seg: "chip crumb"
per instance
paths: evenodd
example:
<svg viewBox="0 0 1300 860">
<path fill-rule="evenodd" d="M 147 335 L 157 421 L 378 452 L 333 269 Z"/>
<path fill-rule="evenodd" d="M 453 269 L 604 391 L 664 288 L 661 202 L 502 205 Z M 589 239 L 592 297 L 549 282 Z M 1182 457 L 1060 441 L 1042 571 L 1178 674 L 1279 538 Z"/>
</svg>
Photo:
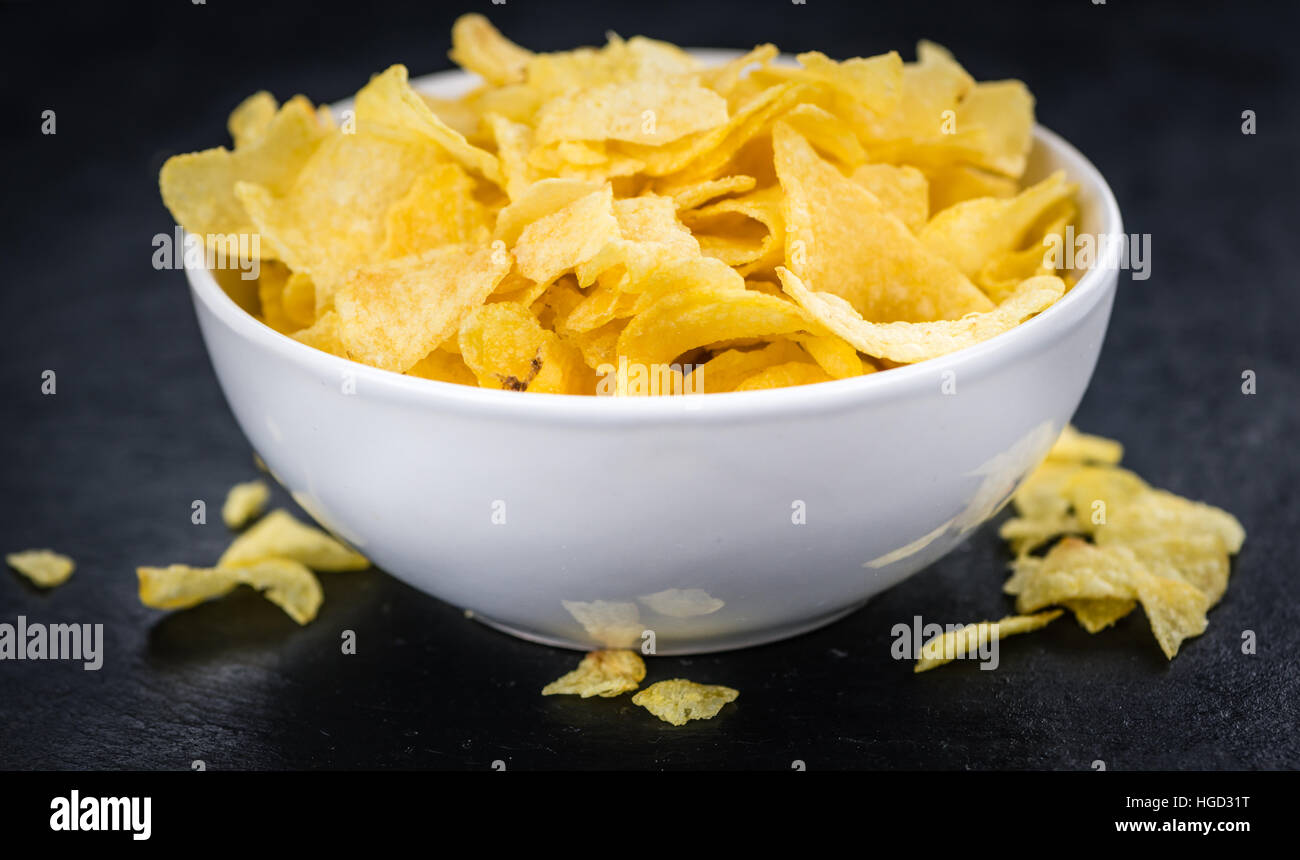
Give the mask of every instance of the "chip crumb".
<svg viewBox="0 0 1300 860">
<path fill-rule="evenodd" d="M 6 561 L 9 566 L 38 586 L 44 588 L 52 588 L 65 582 L 75 570 L 75 562 L 70 558 L 47 549 L 32 549 L 6 555 Z"/>
<path fill-rule="evenodd" d="M 676 726 L 681 726 L 692 720 L 712 719 L 725 705 L 736 700 L 740 693 L 736 690 L 725 686 L 701 684 L 683 679 L 672 679 L 655 683 L 634 695 L 632 699 L 633 704 L 643 707 L 662 720 Z"/>
<path fill-rule="evenodd" d="M 585 699 L 594 696 L 611 698 L 636 689 L 645 676 L 646 668 L 640 655 L 630 650 L 598 650 L 587 653 L 577 668 L 545 686 L 542 691 L 542 696 L 557 695 L 578 695 Z"/>
<path fill-rule="evenodd" d="M 222 508 L 222 517 L 226 526 L 231 529 L 238 529 L 260 516 L 270 496 L 270 490 L 266 483 L 259 479 L 233 485 L 228 493 Z"/>
</svg>

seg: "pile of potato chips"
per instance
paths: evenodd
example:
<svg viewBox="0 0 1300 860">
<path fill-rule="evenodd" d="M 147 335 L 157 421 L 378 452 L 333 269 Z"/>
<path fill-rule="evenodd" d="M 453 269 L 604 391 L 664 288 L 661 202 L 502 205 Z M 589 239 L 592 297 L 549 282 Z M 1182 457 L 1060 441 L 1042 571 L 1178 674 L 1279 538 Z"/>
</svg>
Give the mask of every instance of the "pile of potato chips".
<svg viewBox="0 0 1300 860">
<path fill-rule="evenodd" d="M 1033 98 L 1019 81 L 976 83 L 945 49 L 923 42 L 912 64 L 893 53 L 838 62 L 816 52 L 798 55 L 799 66 L 775 64 L 777 49 L 767 44 L 720 66 L 704 67 L 676 46 L 640 37 L 562 53 L 535 54 L 508 41 L 480 15 L 465 15 L 453 27 L 451 57 L 484 82 L 463 98 L 447 100 L 416 93 L 399 64 L 374 77 L 337 116 L 299 96 L 279 106 L 265 91 L 248 98 L 229 117 L 234 147 L 172 157 L 160 173 L 162 197 L 180 225 L 209 244 L 257 235 L 261 273 L 249 307 L 269 326 L 317 349 L 397 373 L 496 389 L 615 395 L 750 390 L 852 377 L 949 353 L 1003 332 L 1057 301 L 1068 285 L 1044 260 L 1043 237 L 1061 233 L 1076 218 L 1075 187 L 1058 174 L 1021 189 L 1033 127 Z"/>
<path fill-rule="evenodd" d="M 1185 639 L 1202 634 L 1208 625 L 1207 613 L 1226 593 L 1232 557 L 1240 551 L 1246 536 L 1240 521 L 1224 510 L 1152 487 L 1134 473 L 1118 466 L 1124 450 L 1118 442 L 1080 433 L 1068 425 L 1044 462 L 1012 497 L 1017 516 L 1003 523 L 1000 533 L 1016 556 L 1003 590 L 1016 598 L 1016 611 L 1026 614 L 1058 605 L 1073 613 L 1078 623 L 1092 634 L 1111 626 L 1141 605 L 1161 650 L 1171 661 Z M 950 661 L 957 643 L 968 654 L 989 637 L 1037 629 L 1061 614 L 1060 610 L 1007 618 L 996 624 L 974 625 L 925 643 L 915 670 L 920 672 Z M 1037 552 L 1055 540 L 1045 553 Z"/>
</svg>

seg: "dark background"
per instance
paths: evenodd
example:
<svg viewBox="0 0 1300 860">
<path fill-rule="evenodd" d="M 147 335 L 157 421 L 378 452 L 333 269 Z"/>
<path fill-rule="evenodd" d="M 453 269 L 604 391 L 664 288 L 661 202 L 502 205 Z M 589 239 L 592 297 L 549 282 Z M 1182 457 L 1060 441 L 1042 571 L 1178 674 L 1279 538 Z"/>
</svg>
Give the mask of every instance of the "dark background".
<svg viewBox="0 0 1300 860">
<path fill-rule="evenodd" d="M 44 594 L 10 571 L 0 571 L 0 620 L 104 623 L 107 659 L 99 673 L 68 663 L 0 662 L 0 768 L 186 769 L 198 758 L 210 769 L 401 768 L 615 768 L 807 768 L 1087 769 L 1099 758 L 1112 770 L 1300 767 L 1297 447 L 1300 432 L 1296 213 L 1299 200 L 1296 17 L 1288 4 L 1018 3 L 563 2 L 303 4 L 173 0 L 163 3 L 0 3 L 0 155 L 3 173 L 0 370 L 4 464 L 0 495 L 0 551 L 47 545 L 75 557 L 79 570 L 66 585 Z M 318 621 L 300 630 L 280 610 L 249 592 L 169 616 L 139 605 L 135 566 L 213 560 L 230 539 L 216 514 L 228 486 L 254 476 L 250 450 L 226 407 L 202 347 L 182 274 L 151 268 L 152 236 L 172 229 L 155 181 L 165 156 L 225 142 L 225 115 L 244 96 L 260 88 L 330 102 L 397 60 L 419 75 L 447 67 L 448 29 L 459 12 L 484 11 L 514 40 L 547 51 L 642 33 L 692 45 L 747 47 L 762 41 L 839 57 L 903 50 L 924 36 L 946 44 L 978 79 L 1022 77 L 1037 95 L 1039 120 L 1076 144 L 1112 183 L 1130 232 L 1152 234 L 1152 279 L 1122 280 L 1106 347 L 1076 423 L 1125 442 L 1128 464 L 1157 485 L 1228 508 L 1250 533 L 1209 629 L 1167 664 L 1139 612 L 1097 637 L 1068 620 L 1005 644 L 996 673 L 962 662 L 919 677 L 889 656 L 890 627 L 913 617 L 978 620 L 1010 611 L 1000 589 L 1007 558 L 991 524 L 951 555 L 832 627 L 772 646 L 707 657 L 651 660 L 649 681 L 678 675 L 739 687 L 742 697 L 715 719 L 674 729 L 621 699 L 541 698 L 539 687 L 576 664 L 576 654 L 525 643 L 492 631 L 377 571 L 322 576 L 327 598 Z M 208 501 L 210 525 L 190 525 L 190 502 Z M 359 655 L 339 654 L 340 630 L 357 631 Z M 58 371 L 57 395 L 40 395 L 42 370 Z M 57 111 L 57 135 L 40 134 L 42 110 Z M 1242 112 L 1257 111 L 1258 134 L 1241 134 Z M 1258 634 L 1258 654 L 1241 654 L 1242 631 Z M 1240 393 L 1243 370 L 1257 373 L 1258 394 Z"/>
</svg>

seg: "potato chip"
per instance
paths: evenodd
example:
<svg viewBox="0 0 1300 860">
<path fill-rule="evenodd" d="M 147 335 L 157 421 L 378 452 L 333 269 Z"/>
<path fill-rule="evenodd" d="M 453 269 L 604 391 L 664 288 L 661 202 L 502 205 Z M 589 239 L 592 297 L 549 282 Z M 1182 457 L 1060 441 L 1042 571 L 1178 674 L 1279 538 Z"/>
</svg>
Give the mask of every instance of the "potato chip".
<svg viewBox="0 0 1300 860">
<path fill-rule="evenodd" d="M 548 284 L 595 256 L 609 242 L 620 237 L 618 222 L 614 214 L 612 188 L 606 187 L 578 199 L 551 214 L 535 220 L 522 230 L 513 248 L 520 273 L 538 283 Z"/>
<path fill-rule="evenodd" d="M 738 292 L 724 288 L 700 286 L 665 295 L 630 321 L 618 340 L 618 353 L 631 363 L 649 367 L 670 362 L 689 350 L 715 342 L 737 338 L 772 336 L 815 328 L 794 305 L 781 299 L 749 291 Z"/>
<path fill-rule="evenodd" d="M 836 335 L 793 335 L 792 337 L 832 379 L 848 378 L 873 372 L 877 369 L 868 362 L 863 362 L 854 348 Z"/>
<path fill-rule="evenodd" d="M 986 197 L 1007 198 L 1015 196 L 1019 190 L 1015 180 L 962 164 L 949 164 L 926 171 L 929 193 L 930 213 L 938 213 L 958 203 L 973 199 Z"/>
<path fill-rule="evenodd" d="M 694 209 L 716 198 L 736 193 L 751 191 L 757 185 L 754 177 L 743 175 L 734 175 L 716 179 L 694 182 L 675 186 L 669 183 L 660 182 L 658 186 L 659 193 L 673 198 L 676 208 L 680 211 Z"/>
<path fill-rule="evenodd" d="M 852 180 L 868 190 L 879 202 L 884 211 L 894 216 L 915 234 L 923 228 L 929 216 L 929 193 L 927 180 L 922 172 L 911 166 L 884 164 L 865 164 L 855 169 L 851 175 Z"/>
<path fill-rule="evenodd" d="M 511 256 L 503 250 L 490 248 L 470 249 L 463 246 L 446 246 L 417 255 L 354 269 L 339 288 L 335 300 L 339 316 L 339 333 L 350 357 L 384 369 L 404 372 L 455 333 L 468 311 L 482 304 L 511 268 Z"/>
<path fill-rule="evenodd" d="M 782 212 L 782 196 L 779 188 L 771 187 L 737 197 L 725 199 L 704 207 L 683 213 L 683 220 L 697 236 L 701 252 L 735 267 L 742 276 L 764 269 L 770 270 L 783 261 L 785 253 L 785 230 Z"/>
<path fill-rule="evenodd" d="M 439 347 L 406 371 L 407 375 L 433 380 L 473 386 L 477 385 L 477 379 L 459 354 L 454 353 Z"/>
<path fill-rule="evenodd" d="M 765 369 L 744 379 L 735 387 L 734 391 L 750 391 L 802 385 L 828 381 L 834 378 L 816 364 L 805 361 L 793 361 Z"/>
<path fill-rule="evenodd" d="M 546 103 L 538 113 L 535 134 L 538 144 L 578 140 L 616 140 L 649 146 L 663 146 L 687 135 L 718 127 L 727 122 L 728 112 L 726 100 L 713 91 L 697 83 L 686 81 L 641 81 L 592 87 L 560 95 Z"/>
<path fill-rule="evenodd" d="M 985 139 L 981 156 L 974 164 L 1010 177 L 1019 177 L 1024 173 L 1032 143 L 1034 121 L 1034 99 L 1021 81 L 979 82 L 963 97 L 956 110 L 957 129 L 976 127 L 983 131 Z"/>
<path fill-rule="evenodd" d="M 728 349 L 720 352 L 691 371 L 694 379 L 689 387 L 694 389 L 697 385 L 705 391 L 712 393 L 731 391 L 744 380 L 763 370 L 793 361 L 801 360 L 802 355 L 797 345 L 787 340 L 780 339 L 757 349 Z"/>
<path fill-rule="evenodd" d="M 710 719 L 717 715 L 725 705 L 736 700 L 740 693 L 736 690 L 725 686 L 700 684 L 684 679 L 673 679 L 655 683 L 632 696 L 632 703 L 644 708 L 662 720 L 676 726 L 685 725 L 689 720 Z"/>
<path fill-rule="evenodd" d="M 920 673 L 946 664 L 958 658 L 979 653 L 979 649 L 987 642 L 996 641 L 1009 636 L 1041 629 L 1062 614 L 1060 609 L 1031 615 L 1009 616 L 995 622 L 981 622 L 946 632 L 923 643 L 913 673 Z"/>
<path fill-rule="evenodd" d="M 340 319 L 338 313 L 332 309 L 325 313 L 311 326 L 293 333 L 292 337 L 302 343 L 329 354 L 343 358 L 349 357 L 340 334 Z"/>
<path fill-rule="evenodd" d="M 210 236 L 251 235 L 258 232 L 235 193 L 236 183 L 245 182 L 266 188 L 271 195 L 287 193 L 305 164 L 325 138 L 326 133 L 319 123 L 314 108 L 304 97 L 295 97 L 278 110 L 263 132 L 232 152 L 221 147 L 170 158 L 162 168 L 159 181 L 163 201 L 177 222 L 190 233 L 204 238 L 207 243 Z"/>
<path fill-rule="evenodd" d="M 503 302 L 480 307 L 470 313 L 460 328 L 459 343 L 463 359 L 483 387 L 515 391 L 579 394 L 593 392 L 594 380 L 577 349 L 563 342 L 554 332 L 543 329 L 529 309 L 516 303 Z"/>
<path fill-rule="evenodd" d="M 902 222 L 887 212 L 873 195 L 817 156 L 808 143 L 788 126 L 778 123 L 773 132 L 777 172 L 786 195 L 785 206 L 787 266 L 802 274 L 814 288 L 843 298 L 866 319 L 917 322 L 955 318 L 992 309 L 992 303 L 950 263 L 927 250 Z"/>
<path fill-rule="evenodd" d="M 32 549 L 6 555 L 6 563 L 13 569 L 24 576 L 35 585 L 44 588 L 51 588 L 65 582 L 75 570 L 75 564 L 71 558 L 47 549 Z"/>
<path fill-rule="evenodd" d="M 611 698 L 636 689 L 647 674 L 645 664 L 640 655 L 630 650 L 596 650 L 586 654 L 577 668 L 545 686 L 541 695 L 578 695 L 585 699 L 594 696 Z"/>
<path fill-rule="evenodd" d="M 1108 516 L 1105 524 L 1097 526 L 1095 538 L 1099 544 L 1116 543 L 1131 543 L 1174 535 L 1191 536 L 1202 534 L 1216 535 L 1230 554 L 1237 554 L 1245 538 L 1245 532 L 1239 521 L 1229 513 L 1211 505 L 1186 499 L 1162 490 L 1153 490 L 1127 502 L 1120 510 Z"/>
<path fill-rule="evenodd" d="M 453 62 L 470 71 L 477 73 L 490 84 L 503 85 L 522 82 L 529 61 L 535 55 L 505 38 L 486 18 L 478 14 L 467 14 L 459 17 L 452 27 L 452 48 L 449 55 Z"/>
<path fill-rule="evenodd" d="M 359 570 L 369 567 L 369 560 L 324 532 L 298 521 L 287 510 L 279 509 L 267 515 L 234 540 L 218 561 L 217 568 L 229 568 L 246 566 L 268 559 L 287 559 L 299 562 L 314 570 L 329 572 Z"/>
<path fill-rule="evenodd" d="M 373 124 L 377 133 L 395 134 L 430 141 L 463 166 L 500 186 L 504 185 L 499 163 L 494 155 L 468 143 L 465 138 L 437 117 L 409 85 L 406 66 L 397 64 L 376 76 L 357 94 L 355 100 L 356 120 L 359 132 L 366 132 Z"/>
<path fill-rule="evenodd" d="M 247 98 L 234 109 L 228 118 L 228 130 L 237 149 L 251 145 L 266 132 L 278 110 L 278 102 L 269 92 L 261 91 Z"/>
<path fill-rule="evenodd" d="M 144 605 L 160 609 L 184 609 L 224 595 L 243 583 L 260 591 L 266 598 L 280 607 L 298 624 L 304 625 L 314 619 L 323 600 L 323 594 L 319 581 L 309 568 L 293 559 L 269 557 L 235 567 L 197 568 L 176 564 L 165 568 L 141 567 L 137 569 L 140 600 Z"/>
<path fill-rule="evenodd" d="M 387 259 L 417 254 L 448 244 L 487 244 L 490 236 L 488 210 L 474 198 L 475 182 L 458 164 L 444 163 L 419 176 L 404 197 L 392 204 L 385 217 L 385 239 L 379 255 Z"/>
<path fill-rule="evenodd" d="M 265 482 L 258 480 L 233 485 L 228 492 L 222 508 L 222 520 L 228 528 L 238 529 L 262 514 L 271 492 Z"/>
<path fill-rule="evenodd" d="M 956 204 L 935 215 L 920 232 L 919 239 L 931 251 L 947 260 L 968 276 L 974 276 L 994 255 L 1020 248 L 1032 227 L 1050 210 L 1077 192 L 1077 185 L 1065 182 L 1063 172 L 1058 172 L 1009 199 L 981 198 Z"/>
<path fill-rule="evenodd" d="M 1074 614 L 1078 623 L 1090 633 L 1096 633 L 1114 624 L 1131 613 L 1137 607 L 1137 601 L 1133 599 L 1107 598 L 1065 600 L 1061 603 Z"/>
<path fill-rule="evenodd" d="M 786 292 L 815 320 L 867 355 L 899 362 L 915 362 L 937 357 L 974 345 L 1011 329 L 1029 317 L 1047 308 L 1064 294 L 1064 284 L 1060 279 L 1049 276 L 1031 279 L 1023 283 L 1009 299 L 992 311 L 967 315 L 960 319 L 915 323 L 904 322 L 874 323 L 865 321 L 850 304 L 836 294 L 810 291 L 792 272 L 778 266 L 777 273 Z"/>
</svg>

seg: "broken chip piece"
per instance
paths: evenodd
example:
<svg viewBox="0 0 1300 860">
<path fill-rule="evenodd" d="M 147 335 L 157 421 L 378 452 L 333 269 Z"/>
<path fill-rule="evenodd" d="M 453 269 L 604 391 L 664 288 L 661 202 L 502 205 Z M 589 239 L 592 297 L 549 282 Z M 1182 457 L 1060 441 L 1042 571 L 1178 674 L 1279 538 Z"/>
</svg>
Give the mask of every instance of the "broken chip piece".
<svg viewBox="0 0 1300 860">
<path fill-rule="evenodd" d="M 185 609 L 226 594 L 241 584 L 250 586 L 262 592 L 265 597 L 280 607 L 298 624 L 304 625 L 314 619 L 324 597 L 318 578 L 302 563 L 288 558 L 265 558 L 243 566 L 232 567 L 200 568 L 176 564 L 164 568 L 138 567 L 139 597 L 144 605 L 160 609 Z"/>
<path fill-rule="evenodd" d="M 33 549 L 5 555 L 7 564 L 39 587 L 50 588 L 61 584 L 67 580 L 75 570 L 75 564 L 72 559 L 47 549 Z"/>
<path fill-rule="evenodd" d="M 269 488 L 264 481 L 256 480 L 233 485 L 228 493 L 222 508 L 222 518 L 226 526 L 231 529 L 238 529 L 259 516 L 264 509 L 270 494 Z"/>
<path fill-rule="evenodd" d="M 995 622 L 984 621 L 948 631 L 927 641 L 922 645 L 919 657 L 914 667 L 914 673 L 920 673 L 946 664 L 958 658 L 976 654 L 985 643 L 998 641 L 1009 636 L 1042 628 L 1062 614 L 1061 609 L 1030 615 L 1009 616 Z"/>
<path fill-rule="evenodd" d="M 225 568 L 251 564 L 270 558 L 281 558 L 295 560 L 314 570 L 327 572 L 359 570 L 369 567 L 369 561 L 363 556 L 324 532 L 300 522 L 284 509 L 278 509 L 265 517 L 233 541 L 218 561 L 217 568 Z"/>
<path fill-rule="evenodd" d="M 676 726 L 681 726 L 691 720 L 711 719 L 728 703 L 735 701 L 739 694 L 737 690 L 725 686 L 700 684 L 684 679 L 673 679 L 654 683 L 632 697 L 633 704 L 643 707 L 662 720 Z"/>
<path fill-rule="evenodd" d="M 640 655 L 630 650 L 598 650 L 587 653 L 578 667 L 542 688 L 542 695 L 578 695 L 585 699 L 594 696 L 609 698 L 636 689 L 645 676 L 646 668 Z"/>
</svg>

